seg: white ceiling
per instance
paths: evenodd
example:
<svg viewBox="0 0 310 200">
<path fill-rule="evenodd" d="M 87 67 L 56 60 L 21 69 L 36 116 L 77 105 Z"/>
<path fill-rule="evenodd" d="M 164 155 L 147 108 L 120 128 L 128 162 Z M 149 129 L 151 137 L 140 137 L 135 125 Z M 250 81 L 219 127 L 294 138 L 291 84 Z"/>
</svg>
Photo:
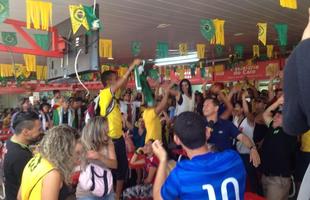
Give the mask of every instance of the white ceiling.
<svg viewBox="0 0 310 200">
<path fill-rule="evenodd" d="M 132 58 L 130 51 L 130 44 L 134 39 L 142 42 L 141 58 L 154 58 L 156 51 L 156 45 L 157 41 L 168 41 L 171 49 L 177 49 L 179 42 L 187 42 L 190 48 L 194 51 L 196 43 L 208 43 L 201 35 L 199 27 L 200 19 L 205 18 L 217 18 L 226 20 L 225 27 L 225 33 L 226 53 L 233 50 L 233 45 L 239 43 L 244 44 L 246 53 L 250 54 L 252 45 L 257 43 L 257 22 L 268 22 L 268 27 L 267 44 L 276 44 L 276 34 L 273 27 L 274 23 L 288 23 L 288 35 L 289 47 L 295 45 L 300 39 L 303 30 L 307 22 L 308 16 L 307 10 L 310 5 L 310 0 L 298 0 L 298 10 L 285 9 L 280 7 L 279 0 L 170 0 L 97 0 L 100 6 L 100 18 L 104 24 L 104 29 L 101 33 L 101 37 L 113 39 L 113 56 L 116 62 L 126 62 Z M 52 0 L 53 4 L 53 26 L 70 17 L 69 16 L 68 4 L 85 4 L 90 5 L 94 2 L 90 0 Z M 26 17 L 25 0 L 9 0 L 10 4 L 10 18 L 25 21 Z M 5 52 L 0 52 L 0 63 L 6 62 L 10 62 L 10 55 Z M 8 26 L 4 24 L 0 24 L 0 31 L 14 31 Z M 167 24 L 171 24 L 171 26 L 164 29 L 155 28 L 162 23 Z M 208 48 L 207 53 L 208 57 L 214 57 L 213 48 Z M 243 33 L 243 35 L 237 37 L 233 35 L 236 33 Z M 20 60 L 21 56 L 15 55 L 15 60 Z M 20 45 L 26 46 L 20 37 Z M 46 59 L 40 58 L 39 62 L 44 63 Z"/>
</svg>

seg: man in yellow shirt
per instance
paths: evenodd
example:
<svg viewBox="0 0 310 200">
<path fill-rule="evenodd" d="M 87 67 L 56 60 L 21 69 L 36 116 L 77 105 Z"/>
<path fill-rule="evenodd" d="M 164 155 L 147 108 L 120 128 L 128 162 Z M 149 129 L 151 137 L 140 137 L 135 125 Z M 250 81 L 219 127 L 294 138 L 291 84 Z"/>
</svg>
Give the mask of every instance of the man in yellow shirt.
<svg viewBox="0 0 310 200">
<path fill-rule="evenodd" d="M 152 139 L 153 140 L 162 140 L 162 127 L 159 116 L 163 110 L 164 110 L 167 105 L 168 100 L 170 92 L 170 90 L 174 84 L 171 84 L 165 88 L 165 93 L 160 103 L 157 105 L 153 107 L 149 107 L 144 110 L 143 115 L 143 119 L 145 123 L 146 130 L 146 134 L 145 143 Z"/>
<path fill-rule="evenodd" d="M 298 185 L 300 184 L 310 163 L 310 130 L 307 131 L 307 132 L 301 135 L 300 140 L 301 143 L 300 150 L 297 155 L 296 170 L 296 179 L 299 184 Z"/>
<path fill-rule="evenodd" d="M 122 87 L 126 85 L 131 72 L 133 71 L 135 67 L 141 63 L 141 59 L 135 59 L 127 71 L 124 76 L 118 79 L 116 71 L 106 71 L 101 74 L 101 79 L 104 89 L 100 91 L 99 98 L 100 115 L 106 117 L 108 121 L 109 129 L 108 135 L 112 138 L 115 148 L 116 158 L 117 156 L 118 167 L 115 171 L 114 175 L 117 181 L 116 184 L 116 199 L 120 199 L 120 196 L 122 193 L 124 181 L 128 170 L 128 162 L 126 152 L 125 142 L 123 137 L 122 124 L 122 117 L 119 106 L 115 98 L 119 94 Z"/>
</svg>

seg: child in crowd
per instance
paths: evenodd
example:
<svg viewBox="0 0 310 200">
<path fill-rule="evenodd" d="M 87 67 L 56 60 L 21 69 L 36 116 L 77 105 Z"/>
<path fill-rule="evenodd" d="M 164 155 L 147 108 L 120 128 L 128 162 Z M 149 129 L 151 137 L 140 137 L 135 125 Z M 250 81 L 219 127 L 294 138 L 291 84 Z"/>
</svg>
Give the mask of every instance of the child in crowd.
<svg viewBox="0 0 310 200">
<path fill-rule="evenodd" d="M 147 175 L 143 181 L 143 184 L 140 184 L 130 188 L 127 188 L 123 193 L 123 197 L 128 200 L 133 199 L 151 199 L 152 197 L 152 185 L 155 178 L 156 173 L 159 162 L 157 157 L 153 154 L 152 146 L 153 140 L 149 140 L 145 145 L 144 147 L 140 147 L 140 148 L 136 150 L 133 156 L 129 162 L 133 165 L 144 165 L 147 173 Z M 143 158 L 138 157 L 143 154 Z"/>
<path fill-rule="evenodd" d="M 154 200 L 165 199 L 165 200 L 184 199 L 243 199 L 245 190 L 245 170 L 242 161 L 237 153 L 232 150 L 228 150 L 221 152 L 210 152 L 206 143 L 205 122 L 204 118 L 197 114 L 192 112 L 184 112 L 176 119 L 175 126 L 175 132 L 174 141 L 185 150 L 190 160 L 183 160 L 177 164 L 168 177 L 166 172 L 167 164 L 167 154 L 160 141 L 155 141 L 152 146 L 155 154 L 160 160 L 160 161 L 153 189 L 153 196 Z"/>
</svg>

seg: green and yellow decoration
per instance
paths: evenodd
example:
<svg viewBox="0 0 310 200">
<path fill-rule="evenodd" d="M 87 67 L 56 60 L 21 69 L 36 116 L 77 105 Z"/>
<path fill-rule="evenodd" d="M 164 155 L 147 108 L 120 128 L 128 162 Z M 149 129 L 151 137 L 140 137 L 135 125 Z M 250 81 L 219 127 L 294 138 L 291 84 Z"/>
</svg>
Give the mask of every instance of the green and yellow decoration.
<svg viewBox="0 0 310 200">
<path fill-rule="evenodd" d="M 32 24 L 34 29 L 39 30 L 49 31 L 49 26 L 52 25 L 52 3 L 50 2 L 39 1 L 33 0 L 26 0 L 26 8 L 27 28 L 29 29 L 33 28 L 31 26 Z"/>
</svg>

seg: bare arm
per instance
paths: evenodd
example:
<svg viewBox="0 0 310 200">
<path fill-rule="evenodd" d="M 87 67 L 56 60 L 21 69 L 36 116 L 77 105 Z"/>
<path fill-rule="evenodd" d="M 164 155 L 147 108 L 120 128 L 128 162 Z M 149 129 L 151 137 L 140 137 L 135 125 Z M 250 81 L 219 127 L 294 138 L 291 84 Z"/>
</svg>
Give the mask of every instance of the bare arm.
<svg viewBox="0 0 310 200">
<path fill-rule="evenodd" d="M 284 97 L 283 96 L 281 97 L 274 103 L 269 107 L 266 110 L 263 114 L 263 118 L 266 125 L 269 125 L 273 119 L 272 115 L 273 117 L 272 111 L 276 109 L 279 105 L 282 105 L 284 101 Z"/>
<path fill-rule="evenodd" d="M 161 187 L 163 186 L 164 182 L 167 177 L 166 171 L 167 167 L 167 154 L 163 147 L 162 146 L 161 142 L 157 140 L 152 145 L 153 150 L 155 154 L 160 160 L 159 167 L 158 167 L 156 176 L 155 181 L 153 185 L 153 196 L 154 200 L 161 200 L 163 199 L 161 195 Z"/>
<path fill-rule="evenodd" d="M 273 97 L 274 99 L 273 83 L 274 77 L 272 77 L 269 82 L 268 85 L 268 100 L 271 101 L 272 101 Z"/>
<path fill-rule="evenodd" d="M 169 96 L 170 90 L 173 85 L 174 84 L 170 84 L 166 89 L 165 87 L 165 93 L 163 98 L 160 103 L 159 103 L 155 109 L 155 113 L 158 115 L 164 110 L 167 104 Z"/>
<path fill-rule="evenodd" d="M 150 167 L 148 174 L 148 175 L 144 181 L 145 184 L 151 184 L 153 180 L 155 175 L 156 175 L 157 168 L 155 167 Z"/>
<path fill-rule="evenodd" d="M 249 112 L 249 109 L 248 104 L 246 100 L 247 93 L 244 92 L 242 95 L 242 105 L 244 112 L 244 113 L 247 118 L 247 119 L 250 123 L 250 125 L 254 126 L 254 124 L 255 118 L 253 114 Z"/>
<path fill-rule="evenodd" d="M 139 148 L 134 154 L 130 161 L 130 164 L 135 165 L 141 165 L 145 164 L 145 160 L 143 159 L 138 159 L 138 154 L 136 152 L 140 152 L 142 149 L 143 148 Z"/>
<path fill-rule="evenodd" d="M 129 77 L 131 72 L 134 70 L 135 66 L 139 65 L 141 62 L 141 60 L 139 59 L 135 59 L 131 65 L 130 64 L 129 68 L 123 77 L 122 77 L 116 82 L 117 83 L 111 86 L 111 91 L 113 94 L 119 89 L 123 87 L 126 83 Z"/>
<path fill-rule="evenodd" d="M 58 200 L 59 196 L 59 193 L 63 183 L 62 183 L 63 181 L 60 172 L 57 171 L 57 170 L 53 170 L 47 174 L 44 178 L 42 185 L 42 191 L 41 196 L 43 200 Z"/>
<path fill-rule="evenodd" d="M 252 141 L 247 135 L 243 134 L 239 134 L 237 137 L 238 141 L 239 141 L 243 144 L 248 148 L 250 149 L 250 162 L 254 163 L 253 164 L 253 166 L 258 167 L 260 164 L 261 163 L 259 154 L 258 153 L 254 143 Z"/>
<path fill-rule="evenodd" d="M 233 109 L 233 107 L 231 103 L 227 97 L 221 92 L 219 92 L 219 96 L 220 98 L 223 102 L 226 108 L 225 112 L 222 114 L 221 114 L 220 118 L 223 119 L 229 119 L 230 115 L 231 116 Z"/>
</svg>

